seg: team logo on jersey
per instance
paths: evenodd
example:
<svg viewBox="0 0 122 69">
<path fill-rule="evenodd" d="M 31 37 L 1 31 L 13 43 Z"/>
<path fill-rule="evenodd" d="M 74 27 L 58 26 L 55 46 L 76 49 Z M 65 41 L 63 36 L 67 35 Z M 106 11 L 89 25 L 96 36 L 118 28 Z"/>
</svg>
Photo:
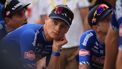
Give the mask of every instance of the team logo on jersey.
<svg viewBox="0 0 122 69">
<path fill-rule="evenodd" d="M 91 33 L 87 34 L 82 44 L 82 45 L 86 46 L 88 41 L 93 35 L 93 33 L 89 32 Z"/>
<path fill-rule="evenodd" d="M 122 36 L 122 23 L 119 27 L 119 36 Z"/>
<path fill-rule="evenodd" d="M 105 56 L 97 57 L 96 56 L 92 56 L 92 61 L 96 63 L 104 65 L 102 64 L 104 64 Z"/>
<path fill-rule="evenodd" d="M 79 51 L 79 56 L 83 56 L 90 55 L 90 52 L 88 50 L 82 49 Z"/>
<path fill-rule="evenodd" d="M 95 45 L 94 47 L 95 49 L 99 49 L 98 46 Z"/>
<path fill-rule="evenodd" d="M 35 60 L 35 55 L 34 51 L 30 50 L 31 51 L 24 52 L 24 59 L 31 60 L 31 61 Z"/>
</svg>

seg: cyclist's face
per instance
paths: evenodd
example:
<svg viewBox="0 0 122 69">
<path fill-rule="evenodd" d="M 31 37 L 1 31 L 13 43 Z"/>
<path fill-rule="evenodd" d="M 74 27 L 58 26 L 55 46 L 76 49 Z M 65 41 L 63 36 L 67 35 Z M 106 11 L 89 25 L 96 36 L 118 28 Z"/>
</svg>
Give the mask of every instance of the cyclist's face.
<svg viewBox="0 0 122 69">
<path fill-rule="evenodd" d="M 16 28 L 20 27 L 22 25 L 27 22 L 27 19 L 25 13 L 26 10 L 25 9 L 21 11 L 16 13 L 11 17 L 11 21 L 12 21 L 10 25 L 11 27 Z"/>
<path fill-rule="evenodd" d="M 45 22 L 47 27 L 48 27 L 47 31 L 49 36 L 54 39 L 59 39 L 64 37 L 66 32 L 68 31 L 69 27 L 69 26 L 64 23 L 64 21 L 57 19 L 49 19 Z"/>
<path fill-rule="evenodd" d="M 108 29 L 110 25 L 111 18 L 110 17 L 106 17 L 106 18 L 98 23 L 98 27 L 101 32 L 105 35 L 107 34 L 108 30 Z"/>
<path fill-rule="evenodd" d="M 14 21 L 21 26 L 22 25 L 26 22 L 27 22 L 27 18 L 25 14 L 26 10 L 26 9 L 21 10 L 23 11 L 18 12 L 12 17 L 13 21 Z"/>
</svg>

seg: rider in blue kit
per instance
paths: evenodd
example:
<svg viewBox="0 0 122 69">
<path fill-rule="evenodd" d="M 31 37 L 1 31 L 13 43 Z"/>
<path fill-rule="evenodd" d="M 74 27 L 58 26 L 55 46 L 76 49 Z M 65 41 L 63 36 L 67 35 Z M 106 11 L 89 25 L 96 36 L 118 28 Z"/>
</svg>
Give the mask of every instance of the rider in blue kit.
<svg viewBox="0 0 122 69">
<path fill-rule="evenodd" d="M 56 69 L 58 68 L 54 68 L 58 66 L 56 62 L 58 62 L 57 60 L 60 55 L 60 50 L 61 46 L 65 44 L 67 42 L 65 38 L 65 34 L 68 30 L 72 22 L 74 16 L 71 10 L 65 5 L 57 5 L 52 11 L 49 16 L 45 21 L 45 23 L 44 25 L 38 24 L 28 24 L 24 25 L 16 30 L 9 33 L 2 39 L 1 43 L 2 47 L 1 45 L 0 49 L 5 50 L 7 51 L 7 54 L 1 51 L 3 55 L 6 55 L 3 57 L 7 57 L 8 54 L 12 54 L 13 56 L 10 55 L 9 57 L 11 57 L 19 61 L 24 64 L 25 69 L 31 68 L 32 69 L 36 69 L 36 64 L 37 58 L 41 58 L 45 56 L 50 56 L 52 54 L 49 64 L 49 69 Z M 53 60 L 54 62 L 52 62 Z M 7 50 L 6 49 L 7 47 Z M 17 55 L 19 56 L 16 56 Z"/>
<path fill-rule="evenodd" d="M 90 12 L 89 13 L 88 18 L 88 22 L 91 27 L 91 30 L 89 30 L 83 33 L 80 39 L 80 43 L 79 58 L 79 65 L 80 63 L 79 68 L 82 69 L 103 69 L 105 54 L 105 37 L 107 33 L 110 21 L 110 15 L 112 11 L 112 8 L 107 4 L 100 4 L 92 8 Z"/>
<path fill-rule="evenodd" d="M 0 41 L 7 33 L 12 31 L 19 27 L 25 23 L 27 18 L 25 15 L 25 13 L 26 9 L 29 4 L 25 4 L 21 3 L 17 0 L 11 0 L 9 3 L 8 2 L 4 8 L 4 2 L 7 0 L 4 1 L 2 0 L 2 4 L 0 0 Z"/>
<path fill-rule="evenodd" d="M 13 47 L 11 48 L 12 50 L 12 51 L 16 49 L 17 50 L 18 50 L 18 52 L 16 51 L 15 54 L 16 54 L 19 52 L 18 45 L 19 46 L 21 47 L 19 47 L 21 52 L 22 57 L 26 58 L 24 59 L 24 63 L 26 63 L 23 65 L 29 64 L 27 65 L 29 66 L 34 66 L 36 61 L 35 58 L 29 58 L 27 57 L 27 53 L 34 53 L 35 51 L 36 55 L 41 54 L 42 58 L 44 54 L 45 57 L 45 53 L 47 55 L 51 55 L 45 52 L 46 51 L 51 53 L 51 50 L 48 51 L 48 46 L 50 50 L 50 46 L 52 45 L 52 42 L 50 42 L 46 41 L 43 29 L 43 26 L 39 24 L 28 24 L 26 25 L 25 25 L 18 29 L 12 32 L 8 33 L 9 34 L 4 37 L 2 41 L 4 43 L 1 45 L 8 46 L 8 43 L 10 47 Z M 17 58 L 16 55 L 15 55 L 15 58 Z M 43 47 L 42 48 L 41 47 L 42 44 Z M 41 48 L 41 49 L 40 49 L 38 48 Z M 38 34 L 40 35 L 37 35 Z"/>
</svg>

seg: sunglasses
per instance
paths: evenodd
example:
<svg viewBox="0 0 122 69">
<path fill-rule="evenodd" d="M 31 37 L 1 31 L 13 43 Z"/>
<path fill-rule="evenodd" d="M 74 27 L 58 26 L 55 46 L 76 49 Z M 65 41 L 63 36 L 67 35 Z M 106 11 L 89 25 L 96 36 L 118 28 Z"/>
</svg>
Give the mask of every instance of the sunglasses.
<svg viewBox="0 0 122 69">
<path fill-rule="evenodd" d="M 102 4 L 101 4 L 94 13 L 94 17 L 99 16 L 110 7 L 106 6 L 108 5 Z"/>
<path fill-rule="evenodd" d="M 96 22 L 96 17 L 98 17 L 110 7 L 106 6 L 108 5 L 102 4 L 101 5 L 97 7 L 96 11 L 95 11 L 93 16 L 92 23 Z"/>
</svg>

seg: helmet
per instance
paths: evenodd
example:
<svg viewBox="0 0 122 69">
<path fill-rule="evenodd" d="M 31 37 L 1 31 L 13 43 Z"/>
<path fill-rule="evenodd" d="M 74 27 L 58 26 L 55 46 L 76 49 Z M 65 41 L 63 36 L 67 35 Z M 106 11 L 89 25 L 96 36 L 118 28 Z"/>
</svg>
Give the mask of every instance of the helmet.
<svg viewBox="0 0 122 69">
<path fill-rule="evenodd" d="M 97 25 L 99 21 L 101 21 L 102 20 L 112 12 L 112 7 L 110 5 L 104 4 L 101 4 L 97 5 L 90 10 L 88 17 L 88 22 L 90 26 Z"/>
</svg>

